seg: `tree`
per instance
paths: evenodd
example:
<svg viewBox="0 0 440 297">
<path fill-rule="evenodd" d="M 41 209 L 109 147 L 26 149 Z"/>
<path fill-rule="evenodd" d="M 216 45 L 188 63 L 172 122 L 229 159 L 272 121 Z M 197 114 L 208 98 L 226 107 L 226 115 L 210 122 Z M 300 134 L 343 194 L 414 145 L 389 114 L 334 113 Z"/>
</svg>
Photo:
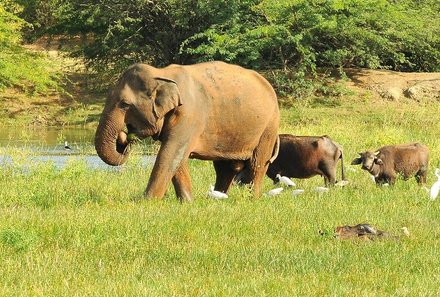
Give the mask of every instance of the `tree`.
<svg viewBox="0 0 440 297">
<path fill-rule="evenodd" d="M 178 0 L 8 0 L 27 5 L 20 15 L 28 21 L 34 23 L 33 35 L 49 34 L 81 38 L 79 42 L 80 47 L 74 54 L 85 58 L 88 68 L 105 76 L 107 82 L 109 75 L 114 77 L 129 65 L 136 62 L 145 62 L 157 66 L 163 66 L 172 63 L 186 64 L 211 60 L 222 60 L 259 70 L 278 69 L 295 69 L 295 79 L 315 74 L 318 67 L 344 68 L 351 67 L 384 68 L 403 71 L 440 71 L 440 2 L 435 0 L 363 0 Z"/>
<path fill-rule="evenodd" d="M 182 51 L 198 55 L 200 60 L 213 59 L 222 59 L 260 69 L 277 67 L 281 68 L 302 66 L 310 70 L 320 67 L 351 67 L 384 68 L 409 71 L 440 71 L 440 18 L 438 14 L 440 3 L 431 1 L 402 1 L 372 0 L 313 0 L 263 0 L 249 8 L 257 17 L 249 19 L 247 13 L 236 22 L 232 17 L 226 24 L 216 24 L 187 40 Z"/>
</svg>

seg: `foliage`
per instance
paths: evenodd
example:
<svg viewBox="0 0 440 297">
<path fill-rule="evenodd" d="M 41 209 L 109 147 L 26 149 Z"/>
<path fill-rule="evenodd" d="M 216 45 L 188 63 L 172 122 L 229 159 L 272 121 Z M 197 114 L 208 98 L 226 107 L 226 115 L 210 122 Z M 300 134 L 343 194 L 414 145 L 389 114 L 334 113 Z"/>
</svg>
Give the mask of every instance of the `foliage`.
<svg viewBox="0 0 440 297">
<path fill-rule="evenodd" d="M 383 68 L 401 71 L 440 71 L 440 2 L 435 0 L 403 0 L 399 1 L 385 0 L 233 0 L 229 1 L 219 0 L 137 0 L 131 1 L 109 0 L 92 1 L 80 0 L 7 0 L 10 6 L 21 7 L 13 12 L 31 24 L 26 31 L 27 38 L 31 40 L 47 34 L 76 40 L 80 47 L 73 51 L 74 56 L 84 57 L 88 69 L 99 74 L 105 84 L 111 83 L 130 63 L 145 62 L 157 66 L 164 66 L 173 63 L 185 64 L 213 60 L 221 60 L 264 71 L 291 74 L 273 77 L 276 82 L 294 78 L 295 82 L 283 83 L 279 85 L 291 85 L 292 92 L 290 96 L 300 98 L 299 94 L 314 93 L 311 80 L 317 78 L 317 68 L 328 67 L 342 69 L 348 67 Z M 282 87 L 279 92 L 287 93 Z"/>
<path fill-rule="evenodd" d="M 56 7 L 52 14 L 56 21 L 45 29 L 38 32 L 38 34 L 57 34 L 66 35 L 72 38 L 81 37 L 81 48 L 74 52 L 74 56 L 84 56 L 88 68 L 101 74 L 107 74 L 106 80 L 118 74 L 130 64 L 143 61 L 159 66 L 163 66 L 172 63 L 183 63 L 188 62 L 185 54 L 180 52 L 180 45 L 195 32 L 204 31 L 213 22 L 220 22 L 227 15 L 229 10 L 224 10 L 224 16 L 211 17 L 211 13 L 214 8 L 210 3 L 193 0 L 176 0 L 158 1 L 146 0 L 124 1 L 111 0 L 97 1 L 71 0 L 52 1 Z M 35 3 L 39 0 L 31 0 Z M 225 3 L 222 7 L 228 7 Z"/>
<path fill-rule="evenodd" d="M 217 59 L 259 69 L 295 68 L 300 66 L 312 73 L 317 66 L 385 68 L 408 71 L 434 71 L 440 69 L 440 35 L 439 2 L 434 0 L 412 1 L 364 0 L 310 0 L 234 0 L 230 1 L 214 0 L 205 1 L 191 0 L 146 0 L 124 1 L 110 0 L 96 1 L 74 0 L 14 0 L 26 6 L 22 15 L 36 27 L 39 33 L 78 35 L 89 35 L 88 42 L 83 44 L 81 52 L 95 69 L 102 70 L 110 66 L 120 69 L 133 62 L 144 61 L 160 66 L 172 63 L 189 63 Z"/>
<path fill-rule="evenodd" d="M 0 155 L 11 156 L 14 162 L 0 171 L 0 282 L 2 294 L 8 296 L 231 296 L 375 296 L 403 295 L 408 296 L 435 296 L 439 294 L 440 280 L 437 276 L 440 264 L 438 247 L 440 243 L 440 200 L 429 201 L 428 194 L 412 180 L 398 180 L 394 187 L 376 187 L 367 172 L 349 164 L 359 151 L 376 148 L 385 143 L 421 141 L 431 148 L 431 163 L 428 177 L 429 185 L 436 180 L 433 168 L 440 166 L 440 123 L 436 116 L 440 111 L 438 102 L 423 106 L 412 101 L 391 102 L 375 101 L 354 98 L 334 107 L 322 106 L 312 107 L 297 102 L 294 109 L 281 109 L 281 132 L 302 135 L 329 135 L 343 146 L 348 184 L 345 188 L 334 187 L 327 193 L 316 193 L 313 188 L 324 185 L 320 176 L 295 181 L 299 188 L 305 189 L 304 195 L 292 197 L 288 188 L 279 196 L 253 200 L 247 189 L 234 185 L 225 201 L 208 200 L 206 193 L 215 179 L 212 162 L 193 160 L 190 164 L 194 201 L 191 205 L 178 203 L 171 187 L 164 201 L 139 201 L 152 168 L 130 158 L 128 164 L 116 170 L 92 170 L 78 157 L 60 170 L 52 164 L 36 163 L 34 156 L 36 152 L 13 147 L 0 150 Z M 333 231 L 336 226 L 366 222 L 395 235 L 401 235 L 401 227 L 406 226 L 411 233 L 410 238 L 370 241 L 340 241 L 333 238 Z M 266 177 L 262 190 L 267 191 L 276 186 Z"/>
<path fill-rule="evenodd" d="M 225 60 L 260 69 L 273 68 L 301 67 L 313 72 L 316 66 L 345 67 L 388 68 L 395 70 L 428 71 L 440 70 L 440 20 L 438 14 L 440 3 L 432 1 L 404 1 L 394 2 L 383 0 L 368 0 L 364 1 L 350 0 L 311 1 L 299 0 L 282 1 L 276 0 L 263 0 L 250 8 L 257 17 L 243 20 L 230 19 L 227 25 L 221 24 L 212 26 L 207 30 L 190 38 L 188 44 L 197 41 L 201 44 L 182 49 L 188 52 L 198 54 L 202 60 L 211 59 Z"/>
<path fill-rule="evenodd" d="M 10 86 L 18 86 L 31 93 L 37 93 L 46 92 L 51 89 L 58 88 L 57 80 L 54 74 L 49 72 L 46 65 L 46 61 L 42 55 L 25 49 L 21 45 L 21 29 L 27 25 L 27 23 L 12 13 L 7 11 L 4 6 L 0 3 L 0 90 Z"/>
</svg>

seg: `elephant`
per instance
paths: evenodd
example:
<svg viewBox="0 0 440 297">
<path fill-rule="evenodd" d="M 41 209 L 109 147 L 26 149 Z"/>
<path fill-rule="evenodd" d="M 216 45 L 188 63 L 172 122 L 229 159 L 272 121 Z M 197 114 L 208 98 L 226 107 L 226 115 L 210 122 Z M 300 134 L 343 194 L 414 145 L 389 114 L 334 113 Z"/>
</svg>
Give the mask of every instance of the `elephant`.
<svg viewBox="0 0 440 297">
<path fill-rule="evenodd" d="M 213 161 L 216 177 L 214 190 L 227 193 L 235 176 L 245 166 L 253 184 L 254 197 L 259 197 L 261 184 L 270 162 L 276 155 L 275 149 L 278 137 L 278 129 L 280 117 L 277 96 L 269 82 L 256 72 L 239 66 L 218 61 L 190 65 L 179 65 L 173 64 L 163 68 L 157 68 L 150 65 L 138 63 L 127 68 L 108 95 L 95 135 L 95 147 L 99 156 L 105 163 L 115 166 L 122 164 L 128 159 L 130 143 L 128 135 L 135 135 L 140 139 L 151 137 L 161 143 L 144 195 L 147 198 L 163 198 L 171 180 L 177 196 L 181 201 L 192 201 L 191 182 L 188 163 L 190 158 Z"/>
</svg>

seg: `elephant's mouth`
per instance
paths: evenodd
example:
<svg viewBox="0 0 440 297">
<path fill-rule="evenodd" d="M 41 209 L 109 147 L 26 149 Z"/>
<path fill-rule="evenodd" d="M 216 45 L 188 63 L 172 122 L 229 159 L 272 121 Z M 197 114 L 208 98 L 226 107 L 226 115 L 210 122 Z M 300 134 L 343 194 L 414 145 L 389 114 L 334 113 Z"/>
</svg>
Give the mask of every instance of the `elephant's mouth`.
<svg viewBox="0 0 440 297">
<path fill-rule="evenodd" d="M 117 137 L 116 142 L 116 151 L 120 154 L 124 155 L 128 155 L 133 145 L 141 140 L 151 136 L 155 140 L 159 140 L 161 130 L 156 127 L 149 127 L 145 129 L 139 130 L 127 123 L 126 129 L 120 131 Z"/>
<path fill-rule="evenodd" d="M 116 151 L 121 154 L 125 155 L 129 153 L 132 145 L 139 141 L 140 139 L 137 133 L 135 133 L 135 129 L 134 129 L 129 125 L 127 125 L 127 131 L 120 131 L 117 137 L 116 142 Z"/>
<path fill-rule="evenodd" d="M 116 151 L 120 154 L 125 155 L 129 153 L 131 144 L 128 140 L 128 133 L 124 132 L 126 131 L 121 131 L 118 135 L 116 142 Z"/>
</svg>

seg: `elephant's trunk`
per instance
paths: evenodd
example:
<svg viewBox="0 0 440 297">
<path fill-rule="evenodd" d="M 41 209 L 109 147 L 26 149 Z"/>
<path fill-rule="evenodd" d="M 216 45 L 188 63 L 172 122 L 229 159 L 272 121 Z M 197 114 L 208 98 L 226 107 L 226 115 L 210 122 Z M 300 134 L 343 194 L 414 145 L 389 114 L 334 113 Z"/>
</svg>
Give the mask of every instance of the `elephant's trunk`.
<svg viewBox="0 0 440 297">
<path fill-rule="evenodd" d="M 129 155 L 129 146 L 126 139 L 126 135 L 123 131 L 125 126 L 122 115 L 113 113 L 108 114 L 104 113 L 102 115 L 95 136 L 95 148 L 100 158 L 106 163 L 113 166 L 117 166 L 125 163 Z"/>
</svg>

